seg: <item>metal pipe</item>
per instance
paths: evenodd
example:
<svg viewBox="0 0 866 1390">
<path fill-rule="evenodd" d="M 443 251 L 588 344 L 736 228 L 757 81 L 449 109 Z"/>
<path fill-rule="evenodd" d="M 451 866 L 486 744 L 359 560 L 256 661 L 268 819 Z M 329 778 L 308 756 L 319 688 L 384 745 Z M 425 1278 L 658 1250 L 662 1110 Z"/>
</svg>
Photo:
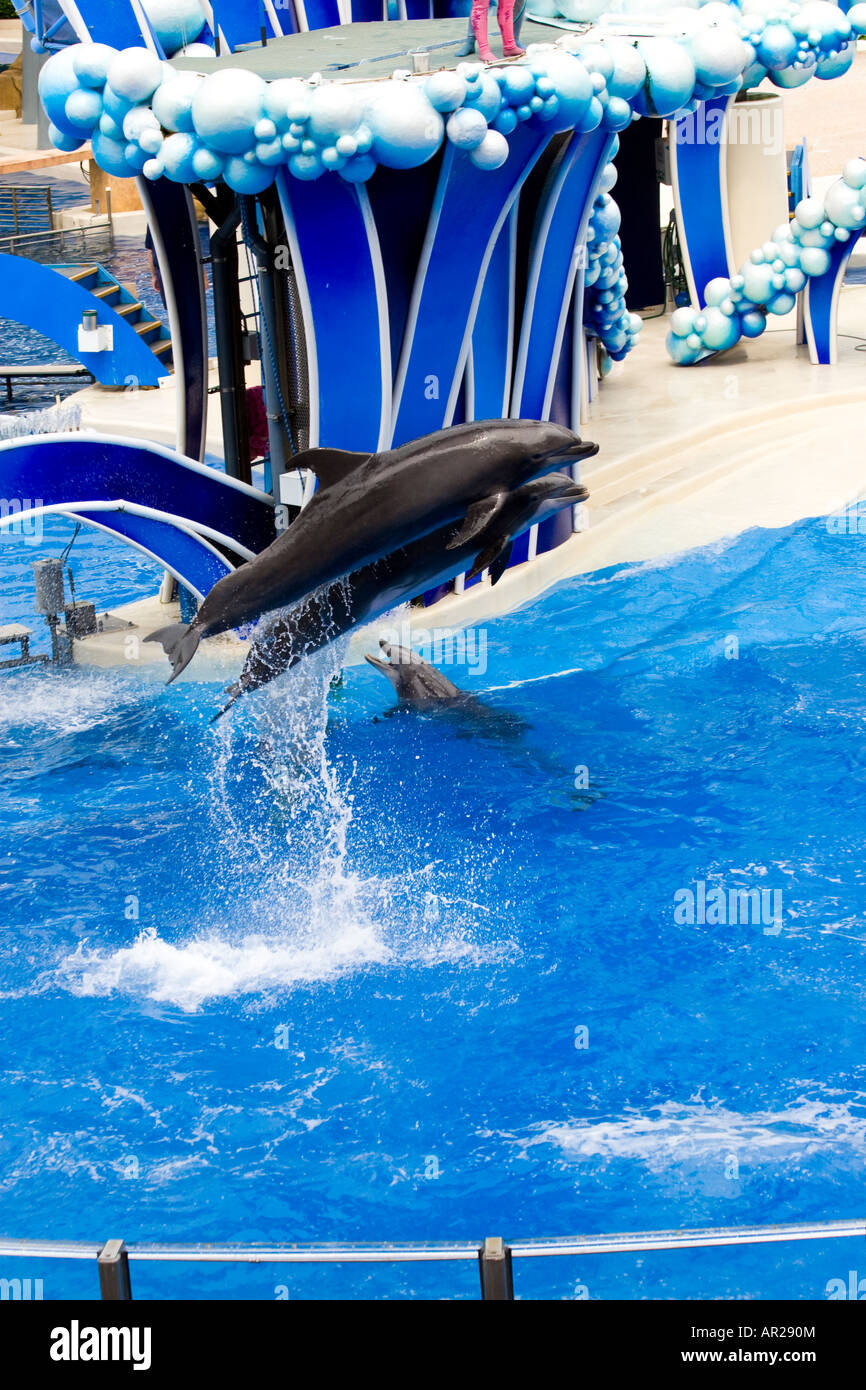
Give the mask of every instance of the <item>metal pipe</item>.
<svg viewBox="0 0 866 1390">
<path fill-rule="evenodd" d="M 242 211 L 236 199 L 232 210 L 210 238 L 214 310 L 216 333 L 225 462 L 227 475 L 247 483 L 251 481 L 249 426 L 245 395 L 246 389 L 241 337 L 242 326 L 238 280 L 238 255 L 236 235 Z"/>
<path fill-rule="evenodd" d="M 285 373 L 286 351 L 281 330 L 282 320 L 279 314 L 275 280 L 276 271 L 274 251 L 258 230 L 256 198 L 246 197 L 243 201 L 245 212 L 245 232 L 255 259 L 262 329 L 262 373 L 266 408 L 272 487 L 275 498 L 279 496 L 279 478 L 287 470 L 292 453 L 291 439 L 284 409 L 287 393 Z"/>
<path fill-rule="evenodd" d="M 697 1248 L 834 1239 L 866 1239 L 866 1219 L 843 1221 L 693 1230 L 553 1238 L 509 1243 L 512 1258 L 566 1256 L 639 1252 L 656 1249 Z M 437 1244 L 257 1245 L 218 1245 L 144 1244 L 127 1249 L 129 1260 L 176 1262 L 280 1263 L 415 1263 L 478 1260 L 481 1248 L 478 1242 Z M 0 1257 L 26 1256 L 32 1258 L 93 1259 L 101 1249 L 96 1242 L 55 1242 L 0 1238 Z"/>
</svg>

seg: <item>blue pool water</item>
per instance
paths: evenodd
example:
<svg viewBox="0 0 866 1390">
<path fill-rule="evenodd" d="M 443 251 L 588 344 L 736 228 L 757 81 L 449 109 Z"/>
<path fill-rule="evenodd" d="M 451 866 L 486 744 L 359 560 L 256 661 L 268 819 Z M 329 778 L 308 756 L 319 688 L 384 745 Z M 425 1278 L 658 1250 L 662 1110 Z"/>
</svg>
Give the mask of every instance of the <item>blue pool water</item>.
<svg viewBox="0 0 866 1390">
<path fill-rule="evenodd" d="M 747 535 L 686 556 L 575 579 L 530 608 L 486 627 L 487 671 L 450 673 L 501 717 L 387 716 L 391 692 L 374 670 L 353 668 L 325 703 L 336 656 L 247 699 L 231 723 L 208 727 L 222 687 L 209 681 L 164 688 L 132 672 L 0 674 L 2 877 L 2 1066 L 0 1070 L 0 1231 L 11 1235 L 126 1240 L 448 1240 L 864 1217 L 866 1097 L 864 794 L 866 539 L 829 533 L 822 520 Z M 862 1241 L 518 1263 L 516 1291 L 524 1296 L 822 1298 L 830 1280 L 866 1276 Z M 139 1296 L 478 1296 L 473 1266 L 184 1268 L 135 1265 Z M 71 552 L 79 593 L 102 601 L 151 591 L 158 575 L 101 537 L 81 536 Z M 29 561 L 60 549 L 70 527 L 57 521 L 38 550 L 18 539 L 1 545 L 3 621 L 30 613 Z M 677 906 L 697 888 L 766 889 L 767 921 L 686 921 Z M 92 1267 L 4 1261 L 0 1274 L 44 1276 L 46 1297 L 95 1293 Z"/>
</svg>

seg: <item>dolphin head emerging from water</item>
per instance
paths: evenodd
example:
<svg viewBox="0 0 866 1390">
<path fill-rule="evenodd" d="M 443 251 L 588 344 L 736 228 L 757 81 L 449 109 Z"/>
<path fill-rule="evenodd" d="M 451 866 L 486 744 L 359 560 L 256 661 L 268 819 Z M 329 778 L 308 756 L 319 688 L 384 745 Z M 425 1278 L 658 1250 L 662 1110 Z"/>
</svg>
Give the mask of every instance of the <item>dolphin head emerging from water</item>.
<svg viewBox="0 0 866 1390">
<path fill-rule="evenodd" d="M 389 643 L 383 639 L 379 644 L 385 659 L 366 654 L 365 660 L 387 678 L 401 702 L 421 706 L 426 706 L 464 700 L 470 698 L 434 667 L 427 663 L 412 649 Z"/>
</svg>

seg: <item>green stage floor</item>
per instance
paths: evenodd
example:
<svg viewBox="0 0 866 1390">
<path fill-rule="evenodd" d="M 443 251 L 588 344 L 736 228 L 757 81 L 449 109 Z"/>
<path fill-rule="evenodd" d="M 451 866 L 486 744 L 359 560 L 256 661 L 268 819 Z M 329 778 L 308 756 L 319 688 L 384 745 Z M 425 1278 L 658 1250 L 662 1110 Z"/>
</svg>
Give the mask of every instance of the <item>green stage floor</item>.
<svg viewBox="0 0 866 1390">
<path fill-rule="evenodd" d="M 286 77 L 307 77 L 316 71 L 333 76 L 350 69 L 352 78 L 385 78 L 398 69 L 412 69 L 411 52 L 426 51 L 430 53 L 430 70 L 455 67 L 466 59 L 457 56 L 455 49 L 467 34 L 467 18 L 359 23 L 332 27 L 272 40 L 266 46 L 249 47 L 213 60 L 199 56 L 172 60 L 172 65 L 180 69 L 209 73 L 224 68 L 247 68 L 268 81 Z M 526 21 L 521 32 L 521 43 L 554 42 L 562 33 L 562 28 Z M 494 21 L 490 21 L 491 46 L 497 57 L 501 51 L 501 39 Z"/>
</svg>

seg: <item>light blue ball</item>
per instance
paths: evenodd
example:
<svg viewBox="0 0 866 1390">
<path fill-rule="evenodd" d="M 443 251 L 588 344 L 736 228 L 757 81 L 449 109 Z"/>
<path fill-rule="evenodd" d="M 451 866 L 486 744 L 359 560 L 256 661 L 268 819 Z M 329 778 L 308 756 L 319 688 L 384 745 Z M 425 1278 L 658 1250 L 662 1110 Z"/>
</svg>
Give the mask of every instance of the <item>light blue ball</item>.
<svg viewBox="0 0 866 1390">
<path fill-rule="evenodd" d="M 68 136 L 80 137 L 81 131 L 71 124 L 66 114 L 66 103 L 70 95 L 77 89 L 79 84 L 74 69 L 74 62 L 76 51 L 75 47 L 62 50 L 49 58 L 41 69 L 38 80 L 38 93 L 49 120 L 60 131 Z"/>
<path fill-rule="evenodd" d="M 324 174 L 324 166 L 318 154 L 307 154 L 300 152 L 291 156 L 289 163 L 289 169 L 293 176 L 304 181 L 312 181 Z"/>
<path fill-rule="evenodd" d="M 606 130 L 615 131 L 622 131 L 630 125 L 632 120 L 632 111 L 629 102 L 623 98 L 611 97 L 605 108 L 602 123 Z"/>
<path fill-rule="evenodd" d="M 224 160 L 214 152 L 202 146 L 197 146 L 192 159 L 193 170 L 196 178 L 208 183 L 214 182 L 222 176 L 224 165 Z"/>
<path fill-rule="evenodd" d="M 197 40 L 206 23 L 206 16 L 198 0 L 142 0 L 143 6 L 159 41 L 167 55 L 171 57 L 183 47 Z"/>
<path fill-rule="evenodd" d="M 467 86 L 464 78 L 458 72 L 442 71 L 432 75 L 425 84 L 425 91 L 428 99 L 436 110 L 442 112 L 456 111 L 465 101 Z"/>
<path fill-rule="evenodd" d="M 504 108 L 492 123 L 494 129 L 506 136 L 513 132 L 518 123 L 517 117 L 514 111 L 509 108 Z"/>
<path fill-rule="evenodd" d="M 347 160 L 346 164 L 339 171 L 340 175 L 344 180 L 355 183 L 366 182 L 376 170 L 376 162 L 370 154 L 359 153 Z"/>
<path fill-rule="evenodd" d="M 852 65 L 855 57 L 856 45 L 852 43 L 842 50 L 835 56 L 825 56 L 819 60 L 815 69 L 815 77 L 821 80 L 831 80 L 841 76 L 848 72 Z"/>
<path fill-rule="evenodd" d="M 193 160 L 198 144 L 196 138 L 191 134 L 184 132 L 168 135 L 161 148 L 161 157 L 165 175 L 174 182 L 184 183 L 193 181 L 195 174 Z"/>
<path fill-rule="evenodd" d="M 263 110 L 266 117 L 273 121 L 280 132 L 285 132 L 291 123 L 302 113 L 305 120 L 308 116 L 311 89 L 299 79 L 289 78 L 267 83 L 263 99 Z"/>
<path fill-rule="evenodd" d="M 65 114 L 68 121 L 73 127 L 88 132 L 94 130 L 98 124 L 102 111 L 102 98 L 96 90 L 80 88 L 69 95 L 65 107 Z"/>
<path fill-rule="evenodd" d="M 234 156 L 226 159 L 222 177 L 227 185 L 240 194 L 253 195 L 265 191 L 273 182 L 276 173 L 272 167 L 264 166 L 255 161 L 251 162 L 243 158 Z"/>
<path fill-rule="evenodd" d="M 758 309 L 748 311 L 739 316 L 741 331 L 744 336 L 750 339 L 755 339 L 763 334 L 767 324 L 766 315 Z"/>
<path fill-rule="evenodd" d="M 194 128 L 192 112 L 193 102 L 202 84 L 202 79 L 193 73 L 180 73 L 171 79 L 160 84 L 153 96 L 152 109 L 161 126 L 170 131 L 192 133 Z"/>
<path fill-rule="evenodd" d="M 93 155 L 98 165 L 107 173 L 115 177 L 126 178 L 134 177 L 136 171 L 129 164 L 126 158 L 126 145 L 97 131 L 92 138 Z"/>
<path fill-rule="evenodd" d="M 446 125 L 447 138 L 458 148 L 464 150 L 473 150 L 480 146 L 488 132 L 488 126 L 482 114 L 469 106 L 454 112 L 449 118 Z"/>
<path fill-rule="evenodd" d="M 383 83 L 366 109 L 366 121 L 373 135 L 372 153 L 377 162 L 391 168 L 403 169 L 417 167 L 428 161 L 436 153 L 442 142 L 445 128 L 441 114 L 434 110 L 420 86 L 394 80 Z"/>
<path fill-rule="evenodd" d="M 101 43 L 88 43 L 76 46 L 72 53 L 73 68 L 80 84 L 86 88 L 101 89 L 105 84 L 110 64 L 117 55 L 117 50 Z"/>
<path fill-rule="evenodd" d="M 494 130 L 490 130 L 479 145 L 471 151 L 469 158 L 476 167 L 483 170 L 494 170 L 505 164 L 509 154 L 509 147 L 508 142 L 504 135 Z"/>
<path fill-rule="evenodd" d="M 559 105 L 557 120 L 563 127 L 582 128 L 581 122 L 587 114 L 591 101 L 595 100 L 590 76 L 577 58 L 569 54 L 554 52 L 539 59 L 538 68 L 553 82 Z"/>
<path fill-rule="evenodd" d="M 319 143 L 325 145 L 332 144 L 337 136 L 353 131 L 360 124 L 363 113 L 363 98 L 357 86 L 330 81 L 313 90 L 310 95 L 309 135 Z"/>
<path fill-rule="evenodd" d="M 113 120 L 121 127 L 126 116 L 136 103 L 131 102 L 114 91 L 111 86 L 107 84 L 103 92 L 103 103 L 104 113 Z"/>
<path fill-rule="evenodd" d="M 502 92 L 498 83 L 489 74 L 485 73 L 478 82 L 469 85 L 465 104 L 473 106 L 489 121 L 493 120 L 501 109 L 503 102 Z"/>
<path fill-rule="evenodd" d="M 647 68 L 647 80 L 634 97 L 634 109 L 642 116 L 669 117 L 675 114 L 692 96 L 697 79 L 694 63 L 685 48 L 671 39 L 661 38 L 646 38 L 639 41 L 637 49 Z"/>
<path fill-rule="evenodd" d="M 739 76 L 747 65 L 748 50 L 732 25 L 730 28 L 713 27 L 691 34 L 686 45 L 695 66 L 697 81 L 707 84 L 712 88 L 723 86 Z"/>
<path fill-rule="evenodd" d="M 114 57 L 108 69 L 107 83 L 116 95 L 126 101 L 129 105 L 138 104 L 150 98 L 163 78 L 163 66 L 161 60 L 144 47 L 131 47 L 122 50 Z"/>
<path fill-rule="evenodd" d="M 138 174 L 142 173 L 145 165 L 149 159 L 149 155 L 137 144 L 132 142 L 128 142 L 125 147 L 125 158 L 128 165 L 132 169 Z"/>
<path fill-rule="evenodd" d="M 51 145 L 61 151 L 71 153 L 81 148 L 84 143 L 84 138 L 80 135 L 71 135 L 61 130 L 51 121 L 48 130 L 48 135 Z"/>
</svg>

